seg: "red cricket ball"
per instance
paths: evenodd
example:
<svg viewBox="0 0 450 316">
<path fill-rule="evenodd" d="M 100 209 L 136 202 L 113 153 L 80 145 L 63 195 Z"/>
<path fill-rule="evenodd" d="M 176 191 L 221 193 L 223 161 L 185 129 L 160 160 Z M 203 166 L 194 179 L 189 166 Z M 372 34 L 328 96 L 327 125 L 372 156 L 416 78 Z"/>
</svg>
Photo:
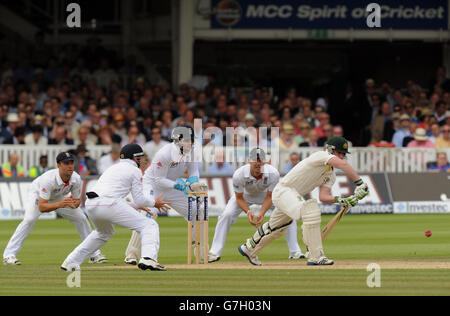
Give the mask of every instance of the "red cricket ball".
<svg viewBox="0 0 450 316">
<path fill-rule="evenodd" d="M 426 230 L 425 232 L 425 236 L 428 237 L 430 237 L 432 234 L 431 230 Z"/>
</svg>

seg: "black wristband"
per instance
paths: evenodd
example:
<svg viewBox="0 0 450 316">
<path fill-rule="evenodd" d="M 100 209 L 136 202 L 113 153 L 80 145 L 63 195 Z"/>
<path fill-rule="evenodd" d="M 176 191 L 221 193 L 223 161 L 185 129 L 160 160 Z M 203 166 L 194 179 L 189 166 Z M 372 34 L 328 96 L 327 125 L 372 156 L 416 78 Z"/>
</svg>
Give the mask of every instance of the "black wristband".
<svg viewBox="0 0 450 316">
<path fill-rule="evenodd" d="M 354 184 L 357 186 L 359 186 L 363 184 L 363 183 L 362 179 L 361 179 L 354 181 Z"/>
</svg>

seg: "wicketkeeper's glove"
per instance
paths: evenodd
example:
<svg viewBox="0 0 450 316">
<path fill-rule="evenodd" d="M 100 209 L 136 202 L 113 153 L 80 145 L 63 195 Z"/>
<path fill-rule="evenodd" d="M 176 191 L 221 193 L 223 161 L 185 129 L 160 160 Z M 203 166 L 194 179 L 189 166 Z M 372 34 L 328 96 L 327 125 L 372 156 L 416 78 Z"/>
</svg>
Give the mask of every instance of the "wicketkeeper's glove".
<svg viewBox="0 0 450 316">
<path fill-rule="evenodd" d="M 189 194 L 188 193 L 188 185 L 183 179 L 179 178 L 175 181 L 177 181 L 174 186 L 174 189 L 184 192 L 185 195 Z"/>
<path fill-rule="evenodd" d="M 356 206 L 358 203 L 358 198 L 354 195 L 352 195 L 348 197 L 340 197 L 336 196 L 335 198 L 335 202 L 339 204 L 340 204 L 341 208 L 348 207 L 348 208 Z"/>
<path fill-rule="evenodd" d="M 356 196 L 358 200 L 361 200 L 369 194 L 369 190 L 367 184 L 365 183 L 360 179 L 354 182 L 356 186 L 354 193 L 354 196 Z"/>
</svg>

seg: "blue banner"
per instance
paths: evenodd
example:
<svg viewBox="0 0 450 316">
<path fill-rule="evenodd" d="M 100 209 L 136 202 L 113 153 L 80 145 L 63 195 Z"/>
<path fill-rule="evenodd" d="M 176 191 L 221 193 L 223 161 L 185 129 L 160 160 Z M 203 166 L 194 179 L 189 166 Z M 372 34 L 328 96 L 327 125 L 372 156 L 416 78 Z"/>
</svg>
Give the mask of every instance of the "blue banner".
<svg viewBox="0 0 450 316">
<path fill-rule="evenodd" d="M 396 0 L 372 1 L 350 0 L 343 1 L 323 0 L 211 0 L 213 13 L 211 20 L 211 28 L 261 29 L 284 29 L 288 28 L 297 29 L 369 29 L 366 17 L 374 11 L 367 12 L 366 7 L 371 3 L 377 3 L 381 10 L 381 29 L 448 29 L 448 0 Z"/>
</svg>

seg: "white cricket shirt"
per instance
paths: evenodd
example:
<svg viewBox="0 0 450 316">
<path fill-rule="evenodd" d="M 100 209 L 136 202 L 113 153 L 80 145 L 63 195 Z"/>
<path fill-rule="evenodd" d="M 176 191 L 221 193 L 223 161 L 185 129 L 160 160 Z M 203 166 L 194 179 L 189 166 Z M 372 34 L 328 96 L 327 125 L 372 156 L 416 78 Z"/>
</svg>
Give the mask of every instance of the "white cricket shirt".
<svg viewBox="0 0 450 316">
<path fill-rule="evenodd" d="M 280 182 L 280 184 L 293 188 L 302 196 L 307 195 L 317 187 L 323 185 L 330 188 L 332 187 L 336 180 L 336 175 L 332 167 L 327 164 L 330 159 L 336 156 L 324 151 L 319 151 L 312 154 L 307 158 L 298 163 L 291 171 L 286 174 Z"/>
<path fill-rule="evenodd" d="M 94 192 L 102 198 L 123 199 L 131 192 L 134 203 L 139 206 L 144 206 L 153 207 L 155 202 L 153 198 L 148 194 L 144 193 L 142 182 L 142 173 L 135 162 L 129 159 L 120 159 L 120 162 L 109 167 L 100 177 L 92 189 L 93 193 Z"/>
<path fill-rule="evenodd" d="M 280 175 L 277 169 L 269 164 L 265 164 L 262 169 L 263 174 L 257 179 L 251 175 L 250 168 L 250 164 L 246 164 L 235 171 L 233 175 L 233 188 L 235 193 L 244 193 L 244 199 L 249 203 L 258 204 L 262 204 L 266 196 L 268 191 L 272 192 L 279 181 Z"/>
<path fill-rule="evenodd" d="M 53 169 L 46 172 L 40 176 L 35 179 L 31 184 L 31 191 L 36 193 L 43 199 L 47 200 L 51 203 L 58 202 L 62 200 L 65 196 L 71 193 L 72 197 L 76 199 L 79 199 L 81 195 L 82 184 L 81 177 L 74 171 L 68 183 L 64 183 L 59 174 L 59 169 Z"/>
<path fill-rule="evenodd" d="M 144 183 L 147 184 L 157 191 L 166 191 L 174 187 L 177 178 L 188 178 L 192 176 L 196 176 L 199 177 L 198 163 L 189 161 L 190 157 L 180 154 L 180 150 L 174 143 L 170 143 L 161 148 L 155 155 L 150 166 L 146 171 L 144 175 Z M 193 157 L 193 151 L 189 154 Z M 192 146 L 192 151 L 194 150 Z"/>
</svg>

